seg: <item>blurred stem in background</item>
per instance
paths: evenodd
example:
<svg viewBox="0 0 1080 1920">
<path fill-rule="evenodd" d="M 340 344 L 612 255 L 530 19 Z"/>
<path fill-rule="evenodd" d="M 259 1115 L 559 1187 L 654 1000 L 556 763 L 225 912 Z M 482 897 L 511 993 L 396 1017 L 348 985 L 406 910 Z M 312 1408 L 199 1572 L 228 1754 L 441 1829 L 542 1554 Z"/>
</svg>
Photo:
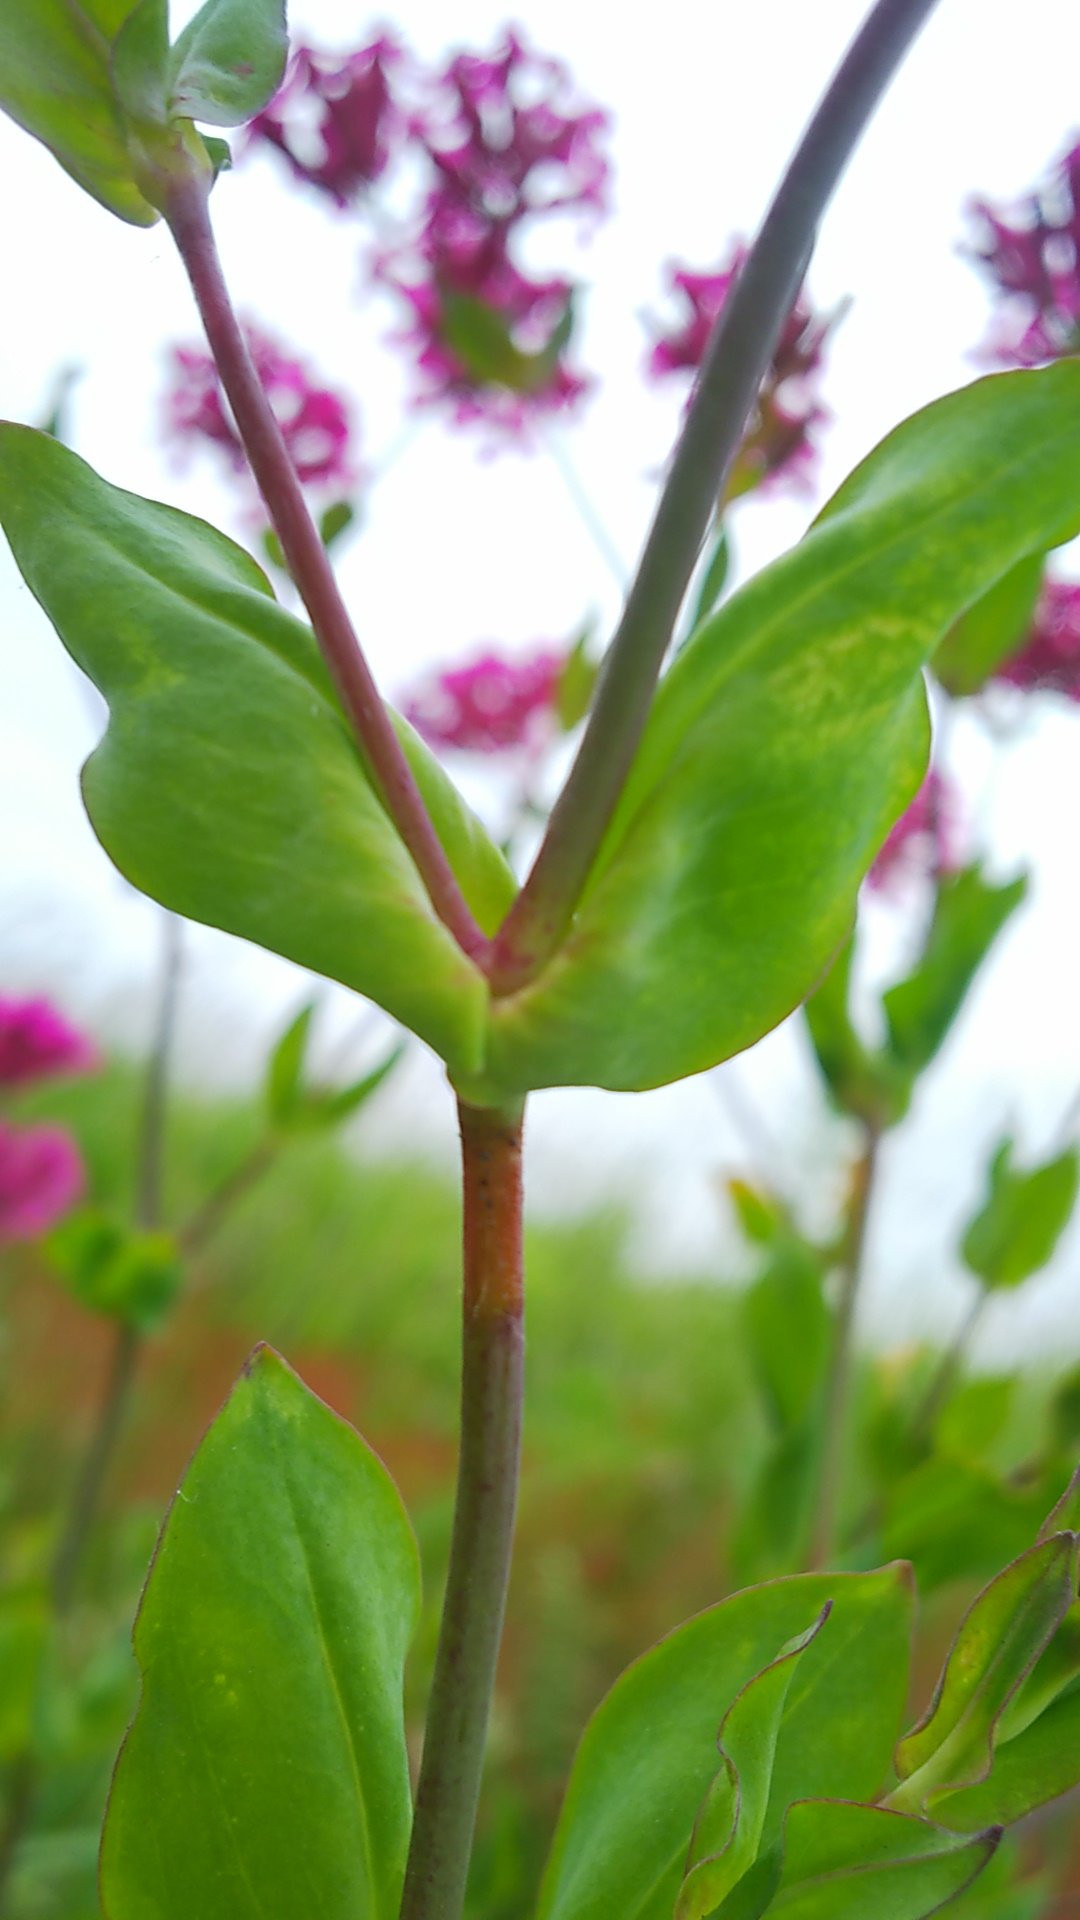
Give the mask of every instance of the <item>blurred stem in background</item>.
<svg viewBox="0 0 1080 1920">
<path fill-rule="evenodd" d="M 824 1392 L 823 1426 L 809 1560 L 810 1570 L 823 1570 L 830 1562 L 835 1551 L 848 1422 L 855 1315 L 864 1264 L 867 1228 L 877 1172 L 881 1133 L 878 1127 L 864 1121 L 862 1147 L 852 1169 L 845 1216 L 839 1290 L 834 1316 L 831 1347 Z"/>
</svg>

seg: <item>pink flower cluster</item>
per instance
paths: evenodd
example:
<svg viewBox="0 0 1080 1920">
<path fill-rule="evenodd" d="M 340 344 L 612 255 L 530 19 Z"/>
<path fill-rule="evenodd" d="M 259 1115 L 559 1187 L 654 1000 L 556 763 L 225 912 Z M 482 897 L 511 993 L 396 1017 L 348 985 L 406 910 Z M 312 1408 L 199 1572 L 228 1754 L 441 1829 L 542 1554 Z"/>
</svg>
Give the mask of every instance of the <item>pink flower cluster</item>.
<svg viewBox="0 0 1080 1920">
<path fill-rule="evenodd" d="M 815 392 L 814 383 L 821 370 L 824 346 L 835 317 L 815 317 L 802 291 L 790 311 L 728 483 L 728 499 L 769 483 L 788 483 L 800 489 L 806 485 L 816 454 L 814 432 L 828 417 Z M 683 309 L 682 318 L 668 334 L 656 337 L 647 364 L 656 378 L 701 369 L 713 330 L 748 253 L 742 242 L 734 242 L 726 264 L 714 273 L 697 273 L 681 267 L 669 269 L 670 284 Z"/>
<path fill-rule="evenodd" d="M 490 651 L 465 666 L 439 671 L 407 697 L 403 704 L 404 715 L 431 746 L 487 754 L 542 745 L 555 728 L 558 687 L 566 662 L 566 655 L 545 647 L 524 660 L 512 660 Z"/>
<path fill-rule="evenodd" d="M 299 479 L 307 486 L 340 495 L 357 481 L 351 453 L 352 430 L 348 408 L 338 395 L 314 382 L 303 364 L 257 328 L 247 324 L 244 330 L 253 361 L 281 429 Z M 221 449 L 235 472 L 246 472 L 246 458 L 212 357 L 199 348 L 177 347 L 172 350 L 173 378 L 166 395 L 167 429 L 173 440 L 185 444 L 209 443 Z"/>
<path fill-rule="evenodd" d="M 270 104 L 249 124 L 248 142 L 262 140 L 280 151 L 295 177 L 327 194 L 340 209 L 350 206 L 384 173 L 393 144 L 405 132 L 405 121 L 391 93 L 391 75 L 403 65 L 403 51 L 391 36 L 382 36 L 366 47 L 346 56 L 325 55 L 307 46 L 295 47 L 282 86 Z"/>
<path fill-rule="evenodd" d="M 403 302 L 409 321 L 399 335 L 415 356 L 422 403 L 442 402 L 458 422 L 481 421 L 519 435 L 534 415 L 571 406 L 590 384 L 566 358 L 573 329 L 573 284 L 564 277 L 530 274 L 521 260 L 521 239 L 538 220 L 566 211 L 600 213 L 604 207 L 608 167 L 601 145 L 607 114 L 578 105 L 564 67 L 532 50 L 511 30 L 491 56 L 457 53 L 440 73 L 424 76 L 396 43 L 385 36 L 351 56 L 336 58 L 299 48 L 280 92 L 250 132 L 283 152 L 293 172 L 344 208 L 383 172 L 393 149 L 407 142 L 427 181 L 415 214 L 375 261 L 375 274 Z"/>
<path fill-rule="evenodd" d="M 1080 147 L 1077 143 L 1056 166 L 1048 181 L 1014 207 L 997 210 L 984 200 L 975 200 L 969 209 L 981 232 L 970 253 L 987 271 L 1003 302 L 986 350 L 988 357 L 1003 365 L 1031 366 L 1080 352 Z"/>
<path fill-rule="evenodd" d="M 598 109 L 576 109 L 564 67 L 531 51 L 513 30 L 492 57 L 458 54 L 431 86 L 425 110 L 413 119 L 412 132 L 434 177 L 414 230 L 402 244 L 385 255 L 378 270 L 411 309 L 411 324 L 402 336 L 415 351 L 422 400 L 448 403 L 458 422 L 482 421 L 519 434 L 537 413 L 568 408 L 582 396 L 589 383 L 566 358 L 573 321 L 573 285 L 563 277 L 529 275 L 520 263 L 520 239 L 536 220 L 560 211 L 602 213 L 608 172 L 600 142 L 608 117 Z"/>
<path fill-rule="evenodd" d="M 0 1120 L 0 1242 L 35 1238 L 50 1228 L 81 1197 L 85 1173 L 76 1143 L 63 1128 L 47 1125 L 16 1127 Z M 98 1064 L 97 1050 L 44 999 L 17 1001 L 0 998 L 0 1091 L 17 1090 L 54 1075 L 85 1071 Z"/>
<path fill-rule="evenodd" d="M 1023 646 L 998 668 L 993 677 L 1027 691 L 1047 690 L 1056 692 L 1075 702 L 1080 702 L 1080 584 L 1048 579 L 1044 583 L 1030 632 Z"/>
<path fill-rule="evenodd" d="M 956 872 L 962 864 L 958 798 L 954 790 L 939 772 L 931 770 L 907 809 L 895 824 L 883 844 L 868 874 L 868 884 L 873 891 L 891 892 L 913 877 L 933 871 L 943 874 Z"/>
</svg>

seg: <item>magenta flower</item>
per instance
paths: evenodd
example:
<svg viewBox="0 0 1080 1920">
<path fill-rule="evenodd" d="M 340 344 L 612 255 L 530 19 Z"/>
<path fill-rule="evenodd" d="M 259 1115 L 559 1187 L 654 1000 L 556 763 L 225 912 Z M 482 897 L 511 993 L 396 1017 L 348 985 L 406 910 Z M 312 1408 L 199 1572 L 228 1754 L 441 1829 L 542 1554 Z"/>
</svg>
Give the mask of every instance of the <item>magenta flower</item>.
<svg viewBox="0 0 1080 1920">
<path fill-rule="evenodd" d="M 243 329 L 260 379 L 280 425 L 299 479 L 312 487 L 341 493 L 357 482 L 351 455 L 352 430 L 348 408 L 339 396 L 313 382 L 302 362 L 288 354 L 269 337 L 249 324 Z M 197 347 L 172 348 L 173 380 L 166 395 L 167 430 L 177 442 L 192 444 L 206 442 L 221 448 L 234 471 L 247 472 L 246 458 L 212 358 Z"/>
<path fill-rule="evenodd" d="M 281 88 L 266 108 L 249 124 L 248 144 L 265 140 L 282 154 L 295 176 L 328 195 L 338 207 L 346 208 L 384 173 L 393 145 L 404 135 L 407 126 L 391 92 L 391 75 L 404 61 L 403 49 L 390 36 L 381 36 L 368 46 L 346 56 L 321 53 L 309 47 L 296 46 Z"/>
<path fill-rule="evenodd" d="M 814 432 L 828 417 L 813 388 L 821 369 L 824 344 L 837 316 L 815 317 L 802 291 L 789 314 L 728 483 L 728 500 L 764 484 L 783 483 L 804 489 L 816 455 Z M 656 337 L 649 357 L 648 370 L 656 377 L 699 371 L 716 322 L 748 254 L 744 244 L 735 241 L 726 265 L 714 273 L 697 273 L 681 268 L 669 268 L 669 280 L 684 312 L 670 333 Z"/>
<path fill-rule="evenodd" d="M 407 305 L 411 322 L 400 337 L 413 348 L 421 381 L 419 401 L 447 403 L 458 422 L 485 421 L 519 436 L 536 414 L 571 407 L 587 390 L 589 381 L 569 365 L 566 357 L 573 330 L 573 285 L 563 276 L 536 276 L 525 271 L 520 258 L 521 237 L 540 219 L 566 210 L 595 215 L 604 211 L 608 166 L 599 141 L 608 121 L 603 111 L 575 107 L 564 67 L 529 50 L 513 31 L 491 58 L 458 54 L 433 84 L 426 110 L 413 119 L 412 130 L 435 176 L 415 229 L 402 244 L 385 252 L 376 269 Z"/>
<path fill-rule="evenodd" d="M 985 352 L 989 359 L 1004 365 L 1032 366 L 1080 352 L 1080 147 L 1078 143 L 1058 162 L 1047 182 L 1012 208 L 995 210 L 986 200 L 974 200 L 968 210 L 979 227 L 979 237 L 968 253 L 982 266 L 996 287 L 1001 303 Z"/>
<path fill-rule="evenodd" d="M 80 1198 L 84 1188 L 84 1169 L 76 1144 L 65 1130 L 48 1125 L 14 1129 L 0 1121 L 0 1242 L 33 1239 L 50 1229 Z"/>
<path fill-rule="evenodd" d="M 488 754 L 542 745 L 556 727 L 556 697 L 566 661 L 566 654 L 543 648 L 525 660 L 512 660 L 489 651 L 463 667 L 439 671 L 404 699 L 402 712 L 431 746 Z"/>
<path fill-rule="evenodd" d="M 960 847 L 958 798 L 954 789 L 937 771 L 931 770 L 907 809 L 895 824 L 883 844 L 867 876 L 868 884 L 875 891 L 892 891 L 909 879 L 935 871 L 941 874 L 957 872 L 962 864 Z"/>
<path fill-rule="evenodd" d="M 1080 584 L 1048 579 L 1044 581 L 1029 634 L 1020 649 L 998 667 L 993 677 L 1028 691 L 1048 690 L 1056 692 L 1075 702 L 1080 702 Z"/>
<path fill-rule="evenodd" d="M 70 1025 L 44 997 L 21 1002 L 0 997 L 0 1088 L 23 1086 L 47 1077 L 90 1070 L 99 1065 L 99 1054 L 89 1039 Z"/>
</svg>

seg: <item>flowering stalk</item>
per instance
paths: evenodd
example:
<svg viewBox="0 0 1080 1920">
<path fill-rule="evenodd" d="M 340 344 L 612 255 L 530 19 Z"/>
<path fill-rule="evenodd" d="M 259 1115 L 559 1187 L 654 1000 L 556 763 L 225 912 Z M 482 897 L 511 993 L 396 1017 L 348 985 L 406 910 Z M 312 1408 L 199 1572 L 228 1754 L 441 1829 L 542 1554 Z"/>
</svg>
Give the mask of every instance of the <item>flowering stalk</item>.
<svg viewBox="0 0 1080 1920">
<path fill-rule="evenodd" d="M 375 784 L 418 869 L 436 912 L 466 954 L 482 956 L 488 945 L 463 896 L 371 674 L 306 502 L 278 423 L 267 400 L 234 313 L 222 273 L 209 216 L 207 182 L 199 177 L 179 176 L 169 181 L 164 212 L 190 280 L 211 349 L 246 453 L 296 585 Z"/>
<path fill-rule="evenodd" d="M 622 789 L 646 720 L 659 673 L 702 545 L 758 392 L 803 277 L 820 216 L 877 101 L 936 0 L 878 0 L 834 78 L 774 198 L 712 340 L 620 623 L 603 669 L 589 725 L 530 875 L 495 944 L 492 977 L 496 992 L 511 993 L 537 974 L 566 931 Z"/>
<path fill-rule="evenodd" d="M 400 1920 L 458 1920 L 462 1912 L 510 1567 L 519 1463 L 523 1385 L 522 1114 L 472 1109 L 459 1104 L 463 1175 L 463 1354 L 461 1439 L 451 1555 Z"/>
<path fill-rule="evenodd" d="M 863 1268 L 867 1225 L 877 1169 L 880 1134 L 876 1126 L 865 1125 L 863 1147 L 853 1169 L 846 1218 L 839 1294 L 836 1306 L 824 1397 L 823 1420 L 809 1561 L 809 1570 L 822 1571 L 830 1564 L 834 1552 L 847 1425 L 855 1312 Z"/>
</svg>

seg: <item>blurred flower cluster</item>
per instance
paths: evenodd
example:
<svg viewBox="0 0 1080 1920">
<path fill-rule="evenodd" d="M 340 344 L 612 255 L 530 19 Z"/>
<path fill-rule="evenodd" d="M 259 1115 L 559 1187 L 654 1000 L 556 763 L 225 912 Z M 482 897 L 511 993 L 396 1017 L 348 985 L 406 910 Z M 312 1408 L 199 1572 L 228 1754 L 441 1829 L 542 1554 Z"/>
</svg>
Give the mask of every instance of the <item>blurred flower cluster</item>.
<svg viewBox="0 0 1080 1920">
<path fill-rule="evenodd" d="M 873 891 L 889 893 L 902 889 L 909 879 L 932 872 L 941 877 L 957 871 L 962 864 L 959 796 L 946 777 L 932 768 L 908 807 L 895 824 L 883 844 L 867 877 L 867 884 Z"/>
<path fill-rule="evenodd" d="M 805 489 L 816 455 L 815 431 L 829 418 L 817 392 L 825 344 L 837 316 L 816 317 L 803 289 L 787 317 L 728 482 L 727 501 L 761 486 L 784 483 Z M 747 247 L 740 241 L 734 243 L 725 264 L 714 272 L 695 272 L 683 267 L 669 268 L 669 282 L 683 312 L 671 331 L 657 335 L 648 360 L 649 372 L 657 378 L 700 370 L 718 319 L 747 258 Z"/>
<path fill-rule="evenodd" d="M 985 270 L 996 289 L 1000 305 L 985 353 L 1000 365 L 1030 367 L 1080 351 L 1080 142 L 1055 165 L 1042 185 L 1015 205 L 996 209 L 985 199 L 974 199 L 969 210 L 978 232 L 969 251 Z"/>
<path fill-rule="evenodd" d="M 556 703 L 567 655 L 543 647 L 524 659 L 516 660 L 488 651 L 464 666 L 434 672 L 410 692 L 403 705 L 406 718 L 433 747 L 488 754 L 519 748 L 541 749 L 553 739 L 557 726 Z"/>
<path fill-rule="evenodd" d="M 1020 648 L 1008 656 L 996 670 L 995 678 L 1028 692 L 1041 691 L 1056 692 L 1075 702 L 1080 702 L 1080 584 L 1047 577 L 1044 581 L 1031 626 Z"/>
<path fill-rule="evenodd" d="M 243 328 L 252 360 L 280 426 L 299 479 L 312 490 L 337 498 L 348 491 L 358 479 L 352 450 L 353 432 L 349 406 L 339 395 L 315 381 L 301 360 L 288 353 L 263 331 L 249 323 Z M 179 346 L 172 349 L 172 377 L 166 396 L 166 430 L 171 441 L 184 447 L 208 444 L 220 450 L 235 474 L 249 471 L 238 434 L 211 355 L 198 347 Z"/>
<path fill-rule="evenodd" d="M 83 1163 L 75 1142 L 65 1128 L 49 1125 L 14 1125 L 0 1118 L 0 1242 L 37 1238 L 57 1222 L 80 1198 L 84 1185 Z M 99 1063 L 96 1048 L 43 998 L 20 1001 L 0 997 L 0 1098 L 9 1096 L 52 1076 L 89 1071 Z"/>
</svg>

